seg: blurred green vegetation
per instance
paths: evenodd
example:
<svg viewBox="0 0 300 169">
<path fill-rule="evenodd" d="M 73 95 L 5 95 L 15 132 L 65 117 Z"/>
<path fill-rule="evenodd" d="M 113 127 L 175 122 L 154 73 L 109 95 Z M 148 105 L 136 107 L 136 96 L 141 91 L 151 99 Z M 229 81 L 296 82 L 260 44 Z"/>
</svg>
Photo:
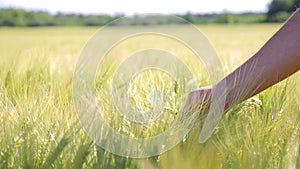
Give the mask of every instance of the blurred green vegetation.
<svg viewBox="0 0 300 169">
<path fill-rule="evenodd" d="M 63 13 L 51 14 L 45 11 L 27 11 L 23 9 L 9 8 L 0 9 L 0 26 L 48 26 L 102 26 L 123 16 L 123 14 L 111 15 L 98 15 L 68 14 Z M 221 12 L 223 13 L 200 14 L 188 12 L 184 14 L 176 15 L 194 24 L 242 24 L 258 23 L 271 22 L 282 22 L 286 20 L 300 5 L 300 0 L 274 0 L 269 4 L 267 13 L 251 13 L 249 12 L 236 14 L 226 11 Z M 173 24 L 186 24 L 187 22 L 176 20 L 172 17 L 166 16 L 162 16 L 154 15 L 146 18 L 143 16 L 136 16 L 138 15 L 130 17 L 126 22 L 115 22 L 111 24 L 111 26 L 124 25 L 128 25 L 132 26 L 137 25 L 150 25 Z"/>
<path fill-rule="evenodd" d="M 107 15 L 93 15 L 71 14 L 66 14 L 60 13 L 53 15 L 47 12 L 43 11 L 28 11 L 21 9 L 8 8 L 6 9 L 0 9 L 0 26 L 65 26 L 102 26 L 114 20 L 123 16 L 122 14 L 117 15 L 113 16 Z M 202 24 L 223 23 L 227 24 L 236 23 L 260 23 L 266 21 L 266 15 L 263 13 L 253 13 L 233 14 L 228 12 L 224 12 L 220 14 L 194 14 L 187 12 L 186 14 L 176 15 L 190 22 L 196 24 Z M 183 24 L 187 22 L 181 22 L 178 20 L 168 16 L 157 16 L 153 15 L 153 16 L 146 18 L 142 16 L 133 16 L 126 21 L 126 23 L 112 23 L 112 25 L 149 25 L 172 24 Z"/>
<path fill-rule="evenodd" d="M 300 0 L 273 0 L 269 5 L 269 9 L 267 13 L 267 22 L 280 22 L 285 21 L 299 6 L 300 8 Z"/>
<path fill-rule="evenodd" d="M 60 13 L 53 15 L 47 12 L 43 11 L 27 11 L 23 9 L 5 8 L 7 9 L 0 9 L 0 26 L 95 26 L 104 25 L 107 23 L 120 17 L 120 15 L 113 16 L 105 15 L 93 15 L 71 14 L 66 14 Z"/>
</svg>

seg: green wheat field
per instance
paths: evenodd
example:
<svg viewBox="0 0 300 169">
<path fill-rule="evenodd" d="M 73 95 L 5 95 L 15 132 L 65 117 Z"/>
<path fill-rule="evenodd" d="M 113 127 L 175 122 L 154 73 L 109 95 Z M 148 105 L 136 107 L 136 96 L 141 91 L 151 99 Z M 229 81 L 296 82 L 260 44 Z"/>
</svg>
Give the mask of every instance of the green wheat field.
<svg viewBox="0 0 300 169">
<path fill-rule="evenodd" d="M 0 30 L 0 168 L 25 169 L 71 168 L 126 169 L 191 169 L 236 168 L 263 169 L 300 168 L 300 123 L 300 87 L 300 74 L 296 73 L 288 79 L 247 100 L 231 109 L 223 118 L 209 140 L 203 144 L 198 144 L 198 137 L 203 120 L 200 119 L 193 129 L 176 147 L 158 156 L 144 159 L 136 159 L 118 156 L 108 152 L 98 146 L 82 129 L 78 120 L 72 95 L 72 81 L 76 63 L 81 51 L 88 40 L 99 29 L 94 27 L 7 28 L 3 27 Z M 258 24 L 256 25 L 199 25 L 198 27 L 207 37 L 214 46 L 223 66 L 225 75 L 232 71 L 250 57 L 280 28 L 280 24 Z M 152 86 L 144 85 L 151 83 L 166 89 L 166 93 L 172 93 L 171 79 L 165 78 L 148 78 L 154 74 L 148 72 L 135 80 L 130 89 L 145 91 L 139 93 L 134 101 L 138 102 L 141 109 L 151 106 L 144 97 Z M 122 118 L 110 118 L 111 124 L 117 129 L 121 128 L 123 133 L 129 135 L 136 133 L 148 137 L 165 130 L 168 124 L 164 126 L 159 123 L 145 129 L 129 132 L 122 122 Z M 176 96 L 168 98 L 169 108 L 161 121 L 175 118 L 180 104 L 176 103 Z M 197 83 L 198 87 L 210 85 L 203 67 L 193 69 L 201 78 Z M 112 75 L 108 71 L 104 74 L 99 73 L 96 82 L 97 92 L 101 92 L 105 85 L 100 82 Z M 127 53 L 136 47 L 124 44 L 122 51 L 118 50 L 119 53 Z M 115 110 L 102 108 L 106 115 L 111 117 Z M 109 104 L 109 98 L 102 97 L 97 100 L 103 104 Z M 144 44 L 143 39 L 136 39 L 137 45 Z M 160 40 L 161 45 L 169 45 L 172 49 L 172 43 L 164 43 Z M 112 32 L 117 31 L 122 28 L 112 27 Z M 187 64 L 193 65 L 193 60 L 186 60 Z M 127 122 L 125 126 L 131 126 Z"/>
</svg>

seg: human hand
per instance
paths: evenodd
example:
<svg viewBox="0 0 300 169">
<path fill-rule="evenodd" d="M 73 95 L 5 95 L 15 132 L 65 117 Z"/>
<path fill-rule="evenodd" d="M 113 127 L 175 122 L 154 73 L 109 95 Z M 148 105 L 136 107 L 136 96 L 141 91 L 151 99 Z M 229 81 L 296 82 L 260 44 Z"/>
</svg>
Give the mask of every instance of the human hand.
<svg viewBox="0 0 300 169">
<path fill-rule="evenodd" d="M 184 113 L 198 111 L 202 113 L 207 113 L 208 110 L 211 102 L 211 95 L 212 87 L 210 86 L 206 86 L 208 87 L 204 87 L 191 91 L 189 94 L 186 102 L 182 109 L 179 111 L 182 113 Z"/>
</svg>

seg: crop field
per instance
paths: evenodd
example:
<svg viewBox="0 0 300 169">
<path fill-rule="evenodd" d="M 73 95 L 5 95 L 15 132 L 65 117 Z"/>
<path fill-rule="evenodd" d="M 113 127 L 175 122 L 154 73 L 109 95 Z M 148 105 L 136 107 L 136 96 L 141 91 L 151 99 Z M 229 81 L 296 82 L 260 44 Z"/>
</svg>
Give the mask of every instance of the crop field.
<svg viewBox="0 0 300 169">
<path fill-rule="evenodd" d="M 172 149 L 160 155 L 147 158 L 132 158 L 115 155 L 98 146 L 94 140 L 90 138 L 82 128 L 76 114 L 72 90 L 74 73 L 77 61 L 81 51 L 88 40 L 99 29 L 94 27 L 58 27 L 26 28 L 9 28 L 1 27 L 0 32 L 0 168 L 40 169 L 59 168 L 140 169 L 193 169 L 232 168 L 275 169 L 287 168 L 291 169 L 300 168 L 300 87 L 300 72 L 295 74 L 286 80 L 247 100 L 231 109 L 222 119 L 213 134 L 208 141 L 202 144 L 198 142 L 199 133 L 203 124 L 203 118 L 199 119 L 190 133 L 177 145 Z M 139 128 L 117 116 L 115 108 L 111 108 L 109 95 L 103 91 L 107 87 L 103 80 L 111 77 L 113 72 L 104 71 L 112 66 L 110 59 L 102 61 L 106 66 L 102 67 L 95 81 L 98 105 L 113 128 L 124 134 L 132 136 L 139 135 L 146 137 L 153 136 L 165 130 L 176 117 L 181 105 L 173 91 L 172 80 L 159 72 L 146 72 L 135 78 L 128 92 L 138 109 L 145 109 L 152 106 L 145 98 L 152 88 L 164 88 L 165 95 L 171 95 L 167 98 L 168 108 L 154 125 Z M 259 24 L 255 25 L 199 25 L 198 27 L 206 36 L 214 47 L 221 61 L 225 75 L 229 73 L 258 51 L 269 38 L 280 28 L 280 24 Z M 192 57 L 185 57 L 185 61 L 191 68 L 198 78 L 197 86 L 202 87 L 210 84 L 206 70 L 201 66 L 196 68 Z M 136 46 L 125 42 L 121 48 L 110 54 L 113 55 L 127 54 L 135 50 Z M 147 45 L 143 38 L 136 38 L 134 43 L 138 46 Z M 172 43 L 165 43 L 162 39 L 157 44 L 169 49 L 173 47 Z M 115 33 L 122 30 L 117 27 L 112 27 L 106 36 L 111 36 Z M 121 31 L 134 28 L 126 27 Z M 182 26 L 173 26 L 178 30 Z M 133 91 L 139 91 L 138 95 Z"/>
</svg>

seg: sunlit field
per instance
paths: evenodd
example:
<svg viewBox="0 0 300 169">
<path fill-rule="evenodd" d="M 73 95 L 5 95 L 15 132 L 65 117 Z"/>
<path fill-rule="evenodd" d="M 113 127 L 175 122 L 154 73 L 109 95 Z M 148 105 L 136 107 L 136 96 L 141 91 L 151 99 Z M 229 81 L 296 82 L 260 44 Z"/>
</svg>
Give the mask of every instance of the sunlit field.
<svg viewBox="0 0 300 169">
<path fill-rule="evenodd" d="M 0 28 L 0 168 L 23 168 L 27 169 L 36 168 L 85 168 L 114 169 L 181 169 L 244 168 L 263 169 L 300 168 L 300 154 L 299 149 L 300 137 L 300 92 L 299 87 L 300 77 L 299 73 L 244 102 L 234 107 L 225 115 L 208 141 L 203 144 L 197 143 L 203 121 L 201 117 L 190 133 L 174 148 L 161 155 L 145 159 L 136 159 L 114 155 L 99 147 L 82 129 L 77 118 L 72 92 L 72 82 L 77 60 L 81 51 L 88 40 L 98 29 L 94 27 L 52 27 L 50 28 Z M 281 27 L 278 23 L 268 25 L 198 25 L 199 29 L 205 34 L 215 48 L 223 67 L 225 75 L 232 71 L 250 57 Z M 152 106 L 144 97 L 152 91 L 148 89 L 155 87 L 165 88 L 165 95 L 172 94 L 167 100 L 169 107 L 165 109 L 161 120 L 170 123 L 176 118 L 181 104 L 177 102 L 176 94 L 180 93 L 172 85 L 172 80 L 160 74 L 158 77 L 148 78 L 160 73 L 146 72 L 135 79 L 130 87 L 129 93 L 133 98 L 132 102 L 139 102 L 140 109 L 145 109 Z M 102 112 L 106 115 L 115 129 L 122 128 L 121 133 L 134 136 L 135 134 L 150 137 L 164 130 L 169 124 L 160 125 L 159 121 L 152 126 L 129 131 L 131 124 L 118 117 L 114 109 L 108 109 L 103 108 Z M 204 67 L 195 67 L 193 58 L 185 60 L 198 78 L 197 86 L 201 87 L 210 84 Z M 96 92 L 101 93 L 106 86 L 100 82 L 112 76 L 109 71 L 103 74 L 105 67 L 97 74 L 96 85 Z M 109 104 L 109 98 L 100 97 L 98 100 L 99 104 Z M 128 45 L 124 51 L 116 51 L 125 54 L 136 47 Z M 164 43 L 160 40 L 161 45 L 172 49 L 172 43 Z M 144 44 L 143 39 L 136 39 L 137 45 Z M 122 29 L 117 27 L 113 27 L 110 33 Z M 141 92 L 137 94 L 131 92 L 136 90 Z"/>
</svg>

